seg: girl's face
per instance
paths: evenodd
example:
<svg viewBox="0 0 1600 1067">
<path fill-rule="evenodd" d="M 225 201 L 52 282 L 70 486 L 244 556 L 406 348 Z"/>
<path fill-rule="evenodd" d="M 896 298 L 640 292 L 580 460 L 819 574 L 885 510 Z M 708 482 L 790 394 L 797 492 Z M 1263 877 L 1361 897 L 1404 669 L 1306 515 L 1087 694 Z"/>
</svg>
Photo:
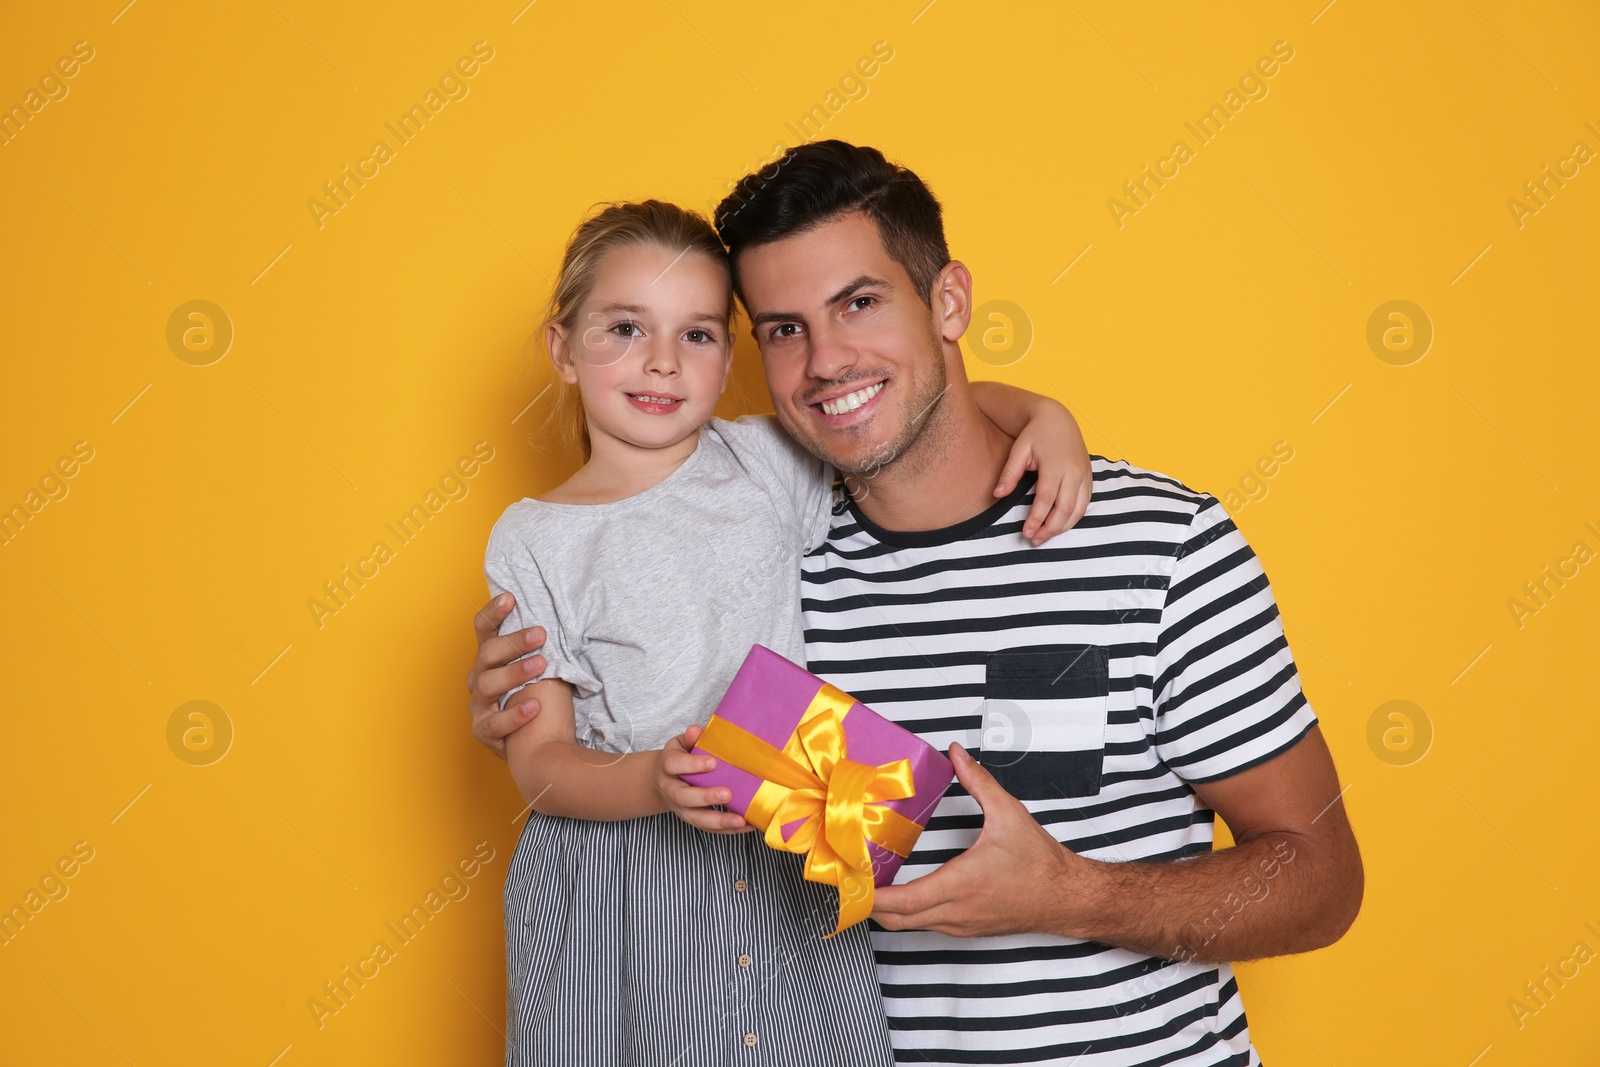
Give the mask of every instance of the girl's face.
<svg viewBox="0 0 1600 1067">
<path fill-rule="evenodd" d="M 635 447 L 653 449 L 669 447 L 695 433 L 709 419 L 728 381 L 732 348 L 726 327 L 730 290 L 725 266 L 697 252 L 680 253 L 651 244 L 615 249 L 604 258 L 595 283 L 571 328 L 551 323 L 546 334 L 551 356 L 563 380 L 580 388 L 592 442 L 609 437 Z"/>
</svg>

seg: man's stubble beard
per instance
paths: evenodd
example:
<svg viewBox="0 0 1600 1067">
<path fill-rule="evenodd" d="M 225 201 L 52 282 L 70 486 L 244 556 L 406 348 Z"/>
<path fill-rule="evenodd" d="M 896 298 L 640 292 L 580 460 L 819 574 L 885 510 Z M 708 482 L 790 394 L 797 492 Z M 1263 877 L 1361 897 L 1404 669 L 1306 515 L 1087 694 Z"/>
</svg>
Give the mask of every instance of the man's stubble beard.
<svg viewBox="0 0 1600 1067">
<path fill-rule="evenodd" d="M 822 455 L 824 459 L 855 483 L 870 486 L 872 480 L 894 466 L 903 473 L 920 473 L 939 462 L 949 445 L 943 398 L 948 391 L 948 381 L 940 338 L 930 330 L 929 345 L 931 373 L 923 379 L 916 392 L 901 408 L 900 415 L 903 421 L 892 439 L 869 450 L 867 454 L 846 461 L 845 457 Z"/>
</svg>

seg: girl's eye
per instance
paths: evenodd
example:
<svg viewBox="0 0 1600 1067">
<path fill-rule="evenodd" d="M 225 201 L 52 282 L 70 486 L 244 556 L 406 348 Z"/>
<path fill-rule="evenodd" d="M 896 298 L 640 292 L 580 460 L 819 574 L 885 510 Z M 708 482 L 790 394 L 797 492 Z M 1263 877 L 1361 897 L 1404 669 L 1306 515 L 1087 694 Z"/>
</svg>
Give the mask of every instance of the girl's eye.
<svg viewBox="0 0 1600 1067">
<path fill-rule="evenodd" d="M 638 337 L 641 327 L 637 323 L 630 321 L 625 321 L 614 325 L 609 329 L 613 332 L 626 339 L 632 339 Z"/>
<path fill-rule="evenodd" d="M 713 341 L 714 339 L 710 332 L 706 330 L 697 328 L 689 331 L 685 334 L 686 339 L 693 343 L 699 344 Z"/>
</svg>

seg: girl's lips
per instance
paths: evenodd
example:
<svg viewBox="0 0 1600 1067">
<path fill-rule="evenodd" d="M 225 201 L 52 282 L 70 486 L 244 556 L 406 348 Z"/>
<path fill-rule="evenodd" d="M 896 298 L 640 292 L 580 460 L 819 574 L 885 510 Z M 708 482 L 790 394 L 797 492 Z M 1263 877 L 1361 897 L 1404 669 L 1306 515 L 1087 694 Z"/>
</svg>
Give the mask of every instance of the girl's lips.
<svg viewBox="0 0 1600 1067">
<path fill-rule="evenodd" d="M 679 410 L 684 402 L 682 398 L 665 403 L 643 400 L 639 395 L 627 394 L 630 403 L 638 409 L 650 414 L 661 415 L 670 414 Z"/>
</svg>

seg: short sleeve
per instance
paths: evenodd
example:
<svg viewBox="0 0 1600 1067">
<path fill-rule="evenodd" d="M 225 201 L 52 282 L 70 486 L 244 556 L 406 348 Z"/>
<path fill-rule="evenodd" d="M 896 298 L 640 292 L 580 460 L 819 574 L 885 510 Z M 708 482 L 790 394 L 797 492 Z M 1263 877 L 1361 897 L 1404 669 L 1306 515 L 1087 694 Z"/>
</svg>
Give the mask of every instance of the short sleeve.
<svg viewBox="0 0 1600 1067">
<path fill-rule="evenodd" d="M 766 490 L 776 504 L 788 527 L 796 533 L 801 552 L 808 551 L 826 538 L 832 504 L 833 468 L 806 450 L 785 431 L 774 415 L 742 416 L 731 422 L 719 419 L 711 420 L 712 427 L 727 444 L 737 460 Z"/>
<path fill-rule="evenodd" d="M 561 606 L 564 599 L 555 595 L 523 533 L 518 531 L 514 510 L 508 509 L 491 531 L 485 558 L 485 573 L 491 597 L 510 592 L 515 599 L 515 606 L 499 628 L 500 636 L 536 625 L 545 628 L 547 636 L 542 648 L 517 656 L 517 661 L 536 655 L 543 655 L 548 666 L 536 680 L 562 679 L 570 683 L 581 697 L 600 692 L 601 683 L 574 653 L 573 644 L 581 633 L 581 622 Z M 524 682 L 500 698 L 499 705 L 503 710 L 513 694 L 529 683 Z"/>
<path fill-rule="evenodd" d="M 1318 722 L 1305 697 L 1271 589 L 1258 558 L 1217 499 L 1208 495 L 1191 521 L 1185 541 L 1177 555 L 1162 611 L 1154 684 L 1156 747 L 1161 759 L 1188 783 L 1203 783 L 1228 777 L 1284 753 Z"/>
</svg>

